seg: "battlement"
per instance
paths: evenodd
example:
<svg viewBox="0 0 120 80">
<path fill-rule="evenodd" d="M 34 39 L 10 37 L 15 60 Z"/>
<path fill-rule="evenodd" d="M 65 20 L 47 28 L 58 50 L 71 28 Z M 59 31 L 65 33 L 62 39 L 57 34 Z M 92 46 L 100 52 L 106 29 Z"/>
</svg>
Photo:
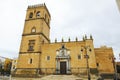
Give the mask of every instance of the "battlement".
<svg viewBox="0 0 120 80">
<path fill-rule="evenodd" d="M 78 40 L 78 37 L 76 37 L 74 41 L 71 41 L 70 36 L 67 41 L 64 41 L 63 37 L 60 42 L 57 41 L 57 39 L 56 37 L 54 42 L 57 43 L 69 42 L 80 42 L 88 40 L 93 40 L 92 35 L 90 35 L 89 39 L 86 35 L 82 37 L 84 38 L 82 40 Z"/>
<path fill-rule="evenodd" d="M 31 8 L 36 8 L 45 6 L 46 7 L 45 3 L 43 4 L 42 4 L 30 5 L 28 6 L 29 10 Z"/>
<path fill-rule="evenodd" d="M 28 9 L 38 8 L 41 7 L 45 7 L 45 8 L 47 11 L 50 17 L 51 17 L 51 16 L 44 2 L 43 4 L 39 4 L 31 5 L 28 6 Z"/>
</svg>

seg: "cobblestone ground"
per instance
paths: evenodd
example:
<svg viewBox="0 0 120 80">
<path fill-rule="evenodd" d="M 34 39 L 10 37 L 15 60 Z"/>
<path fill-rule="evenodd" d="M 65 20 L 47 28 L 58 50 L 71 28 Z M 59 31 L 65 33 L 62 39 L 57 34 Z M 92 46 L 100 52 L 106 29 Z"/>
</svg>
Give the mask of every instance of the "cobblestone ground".
<svg viewBox="0 0 120 80">
<path fill-rule="evenodd" d="M 47 75 L 49 76 L 44 76 L 40 78 L 11 78 L 11 80 L 89 80 L 86 78 L 81 78 L 77 76 L 73 75 Z M 97 80 L 95 79 L 90 79 L 93 80 Z"/>
</svg>

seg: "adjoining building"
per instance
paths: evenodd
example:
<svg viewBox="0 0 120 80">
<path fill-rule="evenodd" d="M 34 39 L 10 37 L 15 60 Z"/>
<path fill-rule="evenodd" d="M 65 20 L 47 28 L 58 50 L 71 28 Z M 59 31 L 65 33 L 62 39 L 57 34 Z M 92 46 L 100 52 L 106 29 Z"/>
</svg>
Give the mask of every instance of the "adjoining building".
<svg viewBox="0 0 120 80">
<path fill-rule="evenodd" d="M 17 67 L 17 58 L 15 58 L 12 60 L 11 73 L 14 73 Z"/>
<path fill-rule="evenodd" d="M 83 40 L 79 41 L 76 37 L 76 40 L 74 41 L 70 41 L 72 40 L 68 39 L 68 42 L 64 42 L 63 38 L 61 42 L 57 42 L 57 38 L 54 43 L 53 41 L 51 44 L 50 39 L 50 24 L 51 16 L 45 4 L 38 4 L 40 5 L 36 5 L 28 6 L 26 17 L 22 37 L 20 49 L 18 60 L 17 68 L 15 74 L 12 75 L 17 76 L 32 76 L 46 74 L 89 74 L 89 75 L 96 74 L 114 74 L 114 72 L 113 57 L 114 57 L 112 48 L 110 47 L 111 48 L 106 47 L 94 48 L 94 45 L 92 36 L 89 37 L 89 38 L 86 36 L 83 37 Z"/>
<path fill-rule="evenodd" d="M 12 59 L 0 56 L 0 75 L 9 75 L 11 71 Z"/>
</svg>

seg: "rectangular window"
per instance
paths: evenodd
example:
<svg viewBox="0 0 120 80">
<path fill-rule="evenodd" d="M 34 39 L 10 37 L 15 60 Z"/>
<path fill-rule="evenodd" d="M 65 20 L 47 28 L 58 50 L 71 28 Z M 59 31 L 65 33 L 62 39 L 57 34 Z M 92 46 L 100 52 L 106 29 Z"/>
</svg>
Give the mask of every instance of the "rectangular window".
<svg viewBox="0 0 120 80">
<path fill-rule="evenodd" d="M 32 64 L 32 58 L 29 59 L 29 64 Z"/>
<path fill-rule="evenodd" d="M 28 47 L 28 51 L 34 51 L 35 40 L 29 40 Z"/>
<path fill-rule="evenodd" d="M 81 55 L 78 55 L 78 59 L 81 59 Z"/>
<path fill-rule="evenodd" d="M 97 67 L 99 67 L 99 63 L 96 63 Z"/>
<path fill-rule="evenodd" d="M 50 60 L 50 56 L 47 56 L 47 60 Z"/>
</svg>

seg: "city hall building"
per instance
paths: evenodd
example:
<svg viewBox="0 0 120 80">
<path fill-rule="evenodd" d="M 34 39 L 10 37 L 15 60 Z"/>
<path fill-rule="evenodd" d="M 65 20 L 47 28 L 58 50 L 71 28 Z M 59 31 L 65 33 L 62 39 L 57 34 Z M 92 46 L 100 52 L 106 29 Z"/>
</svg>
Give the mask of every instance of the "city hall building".
<svg viewBox="0 0 120 80">
<path fill-rule="evenodd" d="M 22 75 L 26 76 L 33 75 L 52 74 L 85 74 L 89 73 L 90 75 L 99 73 L 100 74 L 104 73 L 105 74 L 114 74 L 113 53 L 113 51 L 111 47 L 101 46 L 103 47 L 98 48 L 94 48 L 94 45 L 92 36 L 86 37 L 88 36 L 84 36 L 83 39 L 84 40 L 79 41 L 76 37 L 75 41 L 71 41 L 69 38 L 67 42 L 65 42 L 62 38 L 62 41 L 58 43 L 56 38 L 55 42 L 50 43 L 50 26 L 51 16 L 45 4 L 41 4 L 37 5 L 34 5 L 28 6 L 27 13 L 26 11 L 26 16 L 23 33 L 22 36 L 21 44 L 19 54 L 17 67 L 13 74 L 16 75 Z"/>
</svg>

